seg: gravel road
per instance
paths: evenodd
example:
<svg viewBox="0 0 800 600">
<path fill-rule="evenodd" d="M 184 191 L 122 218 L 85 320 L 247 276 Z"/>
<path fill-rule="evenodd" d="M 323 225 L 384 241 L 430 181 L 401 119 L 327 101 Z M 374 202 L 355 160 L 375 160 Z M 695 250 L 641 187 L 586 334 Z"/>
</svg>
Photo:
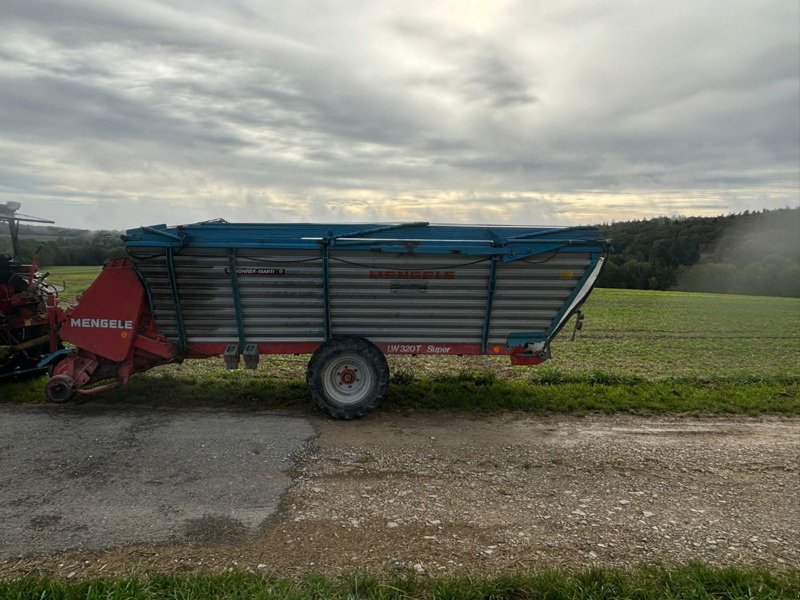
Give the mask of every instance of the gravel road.
<svg viewBox="0 0 800 600">
<path fill-rule="evenodd" d="M 421 573 L 490 572 L 511 568 L 576 567 L 704 560 L 714 564 L 761 565 L 779 568 L 800 568 L 800 418 L 721 418 L 705 419 L 619 416 L 529 417 L 521 415 L 477 416 L 417 412 L 404 415 L 386 412 L 349 424 L 308 416 L 318 436 L 301 454 L 292 454 L 308 431 L 300 424 L 289 442 L 278 442 L 284 466 L 292 455 L 294 483 L 284 492 L 279 517 L 268 521 L 259 535 L 162 538 L 158 545 L 134 543 L 103 552 L 70 551 L 11 558 L 0 563 L 0 577 L 39 569 L 65 576 L 128 571 L 134 568 L 184 571 L 233 568 L 299 573 L 311 570 L 333 573 L 358 567 L 376 571 L 409 570 Z M 268 443 L 282 431 L 262 429 L 273 417 L 289 426 L 295 419 L 248 414 L 189 412 L 182 416 L 203 429 L 203 420 L 231 420 Z M 218 470 L 234 469 L 241 459 L 220 455 Z M 2 478 L 7 479 L 9 466 L 23 460 L 19 450 L 10 463 L 6 446 Z M 19 506 L 20 520 L 36 518 L 40 508 Z M 258 464 L 247 472 L 254 488 L 260 485 Z M 146 499 L 151 482 L 143 476 L 135 479 Z M 168 469 L 161 474 L 161 487 L 173 485 Z M 86 494 L 102 495 L 108 488 L 86 488 Z M 143 410 L 138 419 L 156 418 L 150 410 Z M 233 497 L 226 500 L 232 512 L 239 508 Z M 125 463 L 121 460 L 119 478 L 126 478 Z M 71 443 L 66 435 L 54 445 Z M 171 508 L 185 511 L 182 502 Z"/>
</svg>

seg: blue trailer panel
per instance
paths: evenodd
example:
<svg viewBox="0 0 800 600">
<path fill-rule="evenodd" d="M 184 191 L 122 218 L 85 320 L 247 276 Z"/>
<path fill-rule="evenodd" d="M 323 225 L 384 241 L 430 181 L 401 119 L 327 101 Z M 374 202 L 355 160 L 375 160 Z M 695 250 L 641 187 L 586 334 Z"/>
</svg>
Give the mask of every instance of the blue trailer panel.
<svg viewBox="0 0 800 600">
<path fill-rule="evenodd" d="M 543 349 L 587 295 L 601 266 L 606 243 L 596 228 L 502 227 L 431 225 L 420 223 L 382 224 L 234 224 L 214 222 L 171 228 L 164 226 L 144 227 L 126 232 L 126 247 L 148 288 L 159 328 L 178 344 L 254 344 L 323 342 L 340 335 L 363 336 L 385 349 L 421 344 L 451 344 L 455 349 L 468 345 L 487 353 L 494 346 L 506 350 L 537 344 Z"/>
</svg>

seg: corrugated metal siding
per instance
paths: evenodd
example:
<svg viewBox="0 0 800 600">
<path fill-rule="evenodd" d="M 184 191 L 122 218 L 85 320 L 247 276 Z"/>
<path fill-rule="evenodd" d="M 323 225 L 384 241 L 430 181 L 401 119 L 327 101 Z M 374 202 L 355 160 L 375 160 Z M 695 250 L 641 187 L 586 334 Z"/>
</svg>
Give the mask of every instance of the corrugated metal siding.
<svg viewBox="0 0 800 600">
<path fill-rule="evenodd" d="M 324 312 L 322 287 L 322 262 L 320 254 L 306 251 L 248 249 L 240 252 L 236 259 L 237 271 L 244 269 L 284 269 L 283 275 L 238 274 L 238 283 L 246 338 L 250 342 L 324 341 Z M 238 337 L 228 255 L 225 249 L 188 248 L 175 255 L 174 265 L 188 343 L 237 343 Z M 159 328 L 170 340 L 177 341 L 178 336 L 175 311 L 167 273 L 166 257 L 135 261 L 150 290 L 154 306 L 154 313 Z M 133 256 L 147 255 L 149 249 L 137 249 Z M 158 252 L 153 248 L 150 254 Z"/>
<path fill-rule="evenodd" d="M 151 308 L 159 331 L 172 341 L 177 341 L 177 333 L 175 311 L 168 276 L 166 257 L 163 248 L 142 248 L 129 253 L 135 264 L 138 271 L 145 283 L 151 303 Z M 182 304 L 187 305 L 199 297 L 207 301 L 216 301 L 221 307 L 225 304 L 223 299 L 215 296 L 209 288 L 205 288 L 203 293 L 191 293 L 187 289 L 187 297 Z"/>
<path fill-rule="evenodd" d="M 403 256 L 362 252 L 332 252 L 330 264 L 330 291 L 332 334 L 358 334 L 377 342 L 427 342 L 446 341 L 456 343 L 480 343 L 488 288 L 490 260 L 479 257 L 455 257 L 444 255 Z"/>
<path fill-rule="evenodd" d="M 504 344 L 511 332 L 528 332 L 545 333 L 550 326 L 590 264 L 590 256 L 586 254 L 559 253 L 550 257 L 536 257 L 509 263 L 499 263 L 498 268 L 489 339 L 490 344 Z"/>
<path fill-rule="evenodd" d="M 489 258 L 440 255 L 403 256 L 359 251 L 331 250 L 329 263 L 331 320 L 332 334 L 362 335 L 376 342 L 431 342 L 480 343 L 485 314 L 490 270 Z M 237 269 L 284 269 L 280 275 L 239 274 L 238 279 L 247 342 L 324 341 L 324 320 L 322 262 L 319 251 L 241 249 L 236 259 Z M 498 264 L 489 341 L 494 344 L 504 344 L 510 332 L 545 332 L 589 265 L 590 255 L 561 253 L 551 257 Z M 188 343 L 237 343 L 238 337 L 227 250 L 187 247 L 174 257 L 174 265 Z M 157 326 L 169 338 L 177 342 L 178 335 L 175 311 L 163 249 L 136 248 L 132 255 L 150 291 Z"/>
</svg>

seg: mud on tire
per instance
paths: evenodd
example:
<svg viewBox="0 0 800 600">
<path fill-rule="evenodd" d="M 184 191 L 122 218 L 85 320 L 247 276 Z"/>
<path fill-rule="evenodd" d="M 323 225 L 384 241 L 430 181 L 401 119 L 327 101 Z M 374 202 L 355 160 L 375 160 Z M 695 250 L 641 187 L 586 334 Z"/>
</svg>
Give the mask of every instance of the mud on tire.
<svg viewBox="0 0 800 600">
<path fill-rule="evenodd" d="M 358 337 L 335 337 L 321 346 L 312 356 L 307 369 L 307 383 L 309 391 L 316 404 L 333 418 L 342 419 L 354 419 L 364 416 L 376 408 L 387 390 L 389 377 L 388 365 L 382 352 L 367 339 Z"/>
</svg>

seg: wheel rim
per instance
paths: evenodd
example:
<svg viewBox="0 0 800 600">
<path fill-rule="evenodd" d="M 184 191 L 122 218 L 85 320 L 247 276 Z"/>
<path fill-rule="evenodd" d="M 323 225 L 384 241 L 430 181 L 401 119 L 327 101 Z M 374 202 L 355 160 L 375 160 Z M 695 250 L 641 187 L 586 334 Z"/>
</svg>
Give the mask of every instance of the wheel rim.
<svg viewBox="0 0 800 600">
<path fill-rule="evenodd" d="M 324 367 L 322 379 L 326 394 L 333 400 L 342 404 L 352 404 L 357 403 L 364 399 L 368 394 L 372 385 L 373 377 L 367 361 L 355 354 L 346 353 L 332 360 Z"/>
</svg>

